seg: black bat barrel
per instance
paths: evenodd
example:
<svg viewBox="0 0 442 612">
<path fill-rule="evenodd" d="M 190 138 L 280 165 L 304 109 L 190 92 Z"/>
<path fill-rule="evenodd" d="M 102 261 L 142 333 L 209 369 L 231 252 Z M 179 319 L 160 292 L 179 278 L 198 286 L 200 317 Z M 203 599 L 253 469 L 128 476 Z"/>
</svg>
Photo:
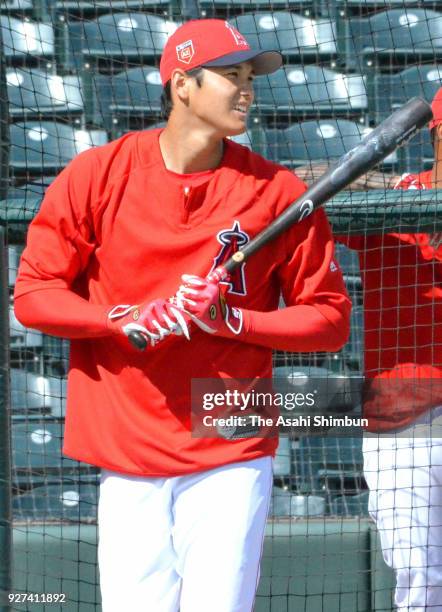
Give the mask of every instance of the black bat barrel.
<svg viewBox="0 0 442 612">
<path fill-rule="evenodd" d="M 363 139 L 357 146 L 345 154 L 335 163 L 317 180 L 267 228 L 261 232 L 224 264 L 226 271 L 230 273 L 254 253 L 294 224 L 302 220 L 348 185 L 371 169 L 410 138 L 432 118 L 431 106 L 424 100 L 416 97 L 412 99 L 386 119 Z"/>
</svg>

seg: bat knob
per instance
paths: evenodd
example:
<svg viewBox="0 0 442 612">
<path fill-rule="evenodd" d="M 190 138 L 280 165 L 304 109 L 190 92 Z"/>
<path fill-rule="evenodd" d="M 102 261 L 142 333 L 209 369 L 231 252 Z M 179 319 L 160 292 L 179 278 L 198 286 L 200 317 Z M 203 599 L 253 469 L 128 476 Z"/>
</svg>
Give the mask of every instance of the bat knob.
<svg viewBox="0 0 442 612">
<path fill-rule="evenodd" d="M 147 345 L 147 341 L 145 337 L 141 333 L 136 331 L 132 331 L 128 336 L 128 338 L 130 342 L 134 347 L 135 348 L 141 351 L 144 351 Z"/>
</svg>

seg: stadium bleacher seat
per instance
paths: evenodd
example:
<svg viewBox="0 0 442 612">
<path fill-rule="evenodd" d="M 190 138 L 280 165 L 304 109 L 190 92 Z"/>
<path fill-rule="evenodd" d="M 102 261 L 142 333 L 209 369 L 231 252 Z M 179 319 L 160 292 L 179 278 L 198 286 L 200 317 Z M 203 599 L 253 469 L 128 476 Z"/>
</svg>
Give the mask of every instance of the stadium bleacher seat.
<svg viewBox="0 0 442 612">
<path fill-rule="evenodd" d="M 62 481 L 47 477 L 44 484 L 34 486 L 30 492 L 14 495 L 12 499 L 12 512 L 15 520 L 62 521 L 87 522 L 96 521 L 97 513 L 98 487 L 99 478 L 96 474 L 90 477 L 82 476 L 78 478 L 63 478 Z"/>
<path fill-rule="evenodd" d="M 389 9 L 400 8 L 408 10 L 416 8 L 426 7 L 432 9 L 438 6 L 438 0 L 335 0 L 334 4 L 341 17 L 350 18 L 350 19 L 372 15 L 375 11 L 380 12 Z"/>
<path fill-rule="evenodd" d="M 361 114 L 367 110 L 368 103 L 364 77 L 360 75 L 345 75 L 326 68 L 310 65 L 286 65 L 283 70 L 279 70 L 267 77 L 257 78 L 255 82 L 256 104 L 260 113 L 275 113 L 311 115 L 332 115 L 346 113 L 346 115 Z"/>
<path fill-rule="evenodd" d="M 296 125 L 291 126 L 285 130 L 292 159 L 295 164 L 305 163 L 312 160 L 319 161 L 324 161 L 336 159 L 343 155 L 347 151 L 353 148 L 360 141 L 364 131 L 363 127 L 356 123 L 345 120 L 332 120 L 312 121 L 306 121 Z"/>
<path fill-rule="evenodd" d="M 47 115 L 52 116 L 61 114 L 66 115 L 73 115 L 84 112 L 84 105 L 81 81 L 78 76 L 61 76 L 34 69 L 22 69 L 17 68 L 7 70 L 6 76 L 10 115 L 14 118 L 30 118 L 36 115 Z"/>
<path fill-rule="evenodd" d="M 347 68 L 362 71 L 366 69 L 368 62 L 374 63 L 387 62 L 392 67 L 407 58 L 411 58 L 414 64 L 418 59 L 426 58 L 434 61 L 434 58 L 442 56 L 442 13 L 418 8 L 398 8 L 376 13 L 372 16 L 361 19 L 353 18 L 346 20 L 346 34 L 339 39 L 345 44 L 344 55 Z"/>
<path fill-rule="evenodd" d="M 314 393 L 314 404 L 310 406 L 294 406 L 288 410 L 293 416 L 320 415 L 326 414 L 330 415 L 339 414 L 352 410 L 357 405 L 359 398 L 359 380 L 350 380 L 350 376 L 346 372 L 334 371 L 327 367 L 317 366 L 274 366 L 273 371 L 273 390 L 283 396 L 289 393 Z M 300 433 L 310 431 L 308 426 L 298 428 Z M 311 430 L 318 433 L 319 429 L 314 426 Z M 296 434 L 297 428 L 292 432 Z M 329 428 L 325 426 L 324 431 Z"/>
<path fill-rule="evenodd" d="M 408 141 L 406 145 L 400 149 L 400 154 L 402 161 L 403 168 L 409 172 L 417 173 L 425 169 L 429 169 L 432 167 L 434 159 L 434 150 L 431 141 L 431 136 L 428 129 L 422 129 L 421 131 Z"/>
<path fill-rule="evenodd" d="M 268 8 L 270 5 L 278 11 L 278 8 L 295 10 L 299 13 L 304 12 L 309 12 L 316 7 L 314 0 L 272 0 L 270 3 L 270 0 L 199 0 L 199 5 L 203 16 L 208 16 L 216 13 L 220 11 L 227 11 L 231 14 L 233 11 L 242 12 L 246 9 L 259 10 Z"/>
<path fill-rule="evenodd" d="M 278 49 L 289 58 L 302 59 L 334 56 L 337 52 L 335 23 L 329 19 L 325 18 L 311 19 L 298 14 L 281 11 L 282 12 L 260 12 L 245 14 L 230 20 L 247 39 L 252 47 L 267 49 Z"/>
<path fill-rule="evenodd" d="M 336 3 L 339 8 L 348 6 L 362 9 L 366 9 L 372 12 L 375 9 L 384 10 L 388 7 L 394 8 L 398 6 L 410 8 L 414 8 L 423 5 L 434 6 L 437 4 L 437 0 L 336 0 Z"/>
<path fill-rule="evenodd" d="M 144 59 L 153 62 L 161 56 L 164 46 L 169 35 L 180 25 L 153 14 L 139 13 L 122 13 L 106 14 L 92 21 L 83 21 L 71 22 L 67 24 L 68 38 L 65 53 L 65 65 L 70 68 L 79 68 L 86 62 L 96 59 L 109 60 L 115 60 L 121 69 L 121 60 L 129 58 L 132 62 L 141 63 Z"/>
<path fill-rule="evenodd" d="M 321 383 L 323 378 L 325 381 L 330 373 L 324 368 L 312 366 L 305 367 L 285 366 L 273 366 L 272 383 L 274 392 L 279 394 L 283 397 L 290 393 L 298 392 L 305 395 L 314 391 L 317 387 L 317 382 Z M 314 406 L 309 408 L 308 413 L 306 406 L 302 406 L 290 407 L 290 412 L 295 416 L 301 416 L 321 412 L 321 410 L 326 410 L 333 397 L 333 389 L 328 390 L 324 393 L 318 392 L 318 403 L 315 402 Z M 302 427 L 299 432 L 308 431 L 308 428 Z"/>
<path fill-rule="evenodd" d="M 32 14 L 34 10 L 34 4 L 33 0 L 0 0 L 0 13 L 17 13 Z"/>
<path fill-rule="evenodd" d="M 10 288 L 14 287 L 16 279 L 19 261 L 23 247 L 20 245 L 10 244 L 7 249 L 8 255 L 8 287 Z M 11 330 L 11 324 L 10 327 Z"/>
<path fill-rule="evenodd" d="M 296 517 L 323 516 L 325 513 L 325 497 L 314 495 L 299 495 L 274 485 L 272 492 L 272 496 L 269 514 L 274 517 Z"/>
<path fill-rule="evenodd" d="M 359 257 L 356 251 L 347 247 L 343 244 L 339 243 L 335 243 L 335 255 L 338 262 L 344 275 L 347 276 L 353 276 L 360 277 L 360 272 Z"/>
<path fill-rule="evenodd" d="M 43 346 L 42 333 L 36 330 L 24 327 L 16 318 L 12 305 L 9 306 L 9 332 L 10 336 L 9 345 L 11 350 L 22 350 L 24 349 L 31 350 L 39 349 Z"/>
<path fill-rule="evenodd" d="M 68 340 L 55 337 L 54 336 L 44 335 L 43 338 L 43 348 L 42 352 L 45 360 L 45 372 L 52 382 L 52 377 L 63 379 L 67 374 L 69 361 L 70 344 Z M 62 410 L 64 409 L 64 405 L 62 403 Z"/>
<path fill-rule="evenodd" d="M 300 482 L 304 484 L 304 489 L 314 493 L 322 492 L 327 498 L 329 508 L 336 497 L 348 494 L 354 495 L 358 493 L 365 487 L 362 472 L 363 461 L 362 450 L 362 436 L 355 437 L 339 436 L 304 436 L 300 437 L 294 453 L 294 470 L 298 475 Z"/>
<path fill-rule="evenodd" d="M 39 418 L 46 415 L 59 418 L 64 416 L 64 399 L 66 396 L 66 381 L 62 379 L 58 379 L 54 377 L 42 376 L 16 368 L 11 368 L 11 403 L 13 416 L 29 418 L 33 416 Z"/>
<path fill-rule="evenodd" d="M 231 140 L 243 145 L 260 154 L 266 157 L 268 153 L 266 133 L 262 127 L 258 126 L 255 126 L 250 128 L 245 132 L 239 135 L 231 137 Z"/>
<path fill-rule="evenodd" d="M 284 165 L 289 166 L 293 165 L 285 129 L 281 128 L 265 128 L 265 135 L 267 144 L 268 156 L 271 160 Z"/>
<path fill-rule="evenodd" d="M 318 478 L 318 471 L 321 467 L 317 456 L 313 454 L 311 456 L 309 445 L 310 440 L 317 440 L 308 434 L 307 436 L 300 436 L 296 441 L 294 445 L 292 458 L 293 460 L 292 468 L 293 474 L 293 481 L 299 491 L 304 493 L 319 494 L 322 492 Z"/>
<path fill-rule="evenodd" d="M 309 444 L 309 451 L 312 457 L 315 456 L 323 469 L 335 470 L 360 471 L 363 465 L 362 446 L 362 435 L 358 437 L 335 437 L 313 438 Z"/>
<path fill-rule="evenodd" d="M 249 130 L 241 134 L 235 136 L 229 137 L 229 139 L 242 145 L 245 146 L 251 150 L 252 150 L 252 138 L 251 133 Z"/>
<path fill-rule="evenodd" d="M 158 119 L 161 109 L 161 97 L 163 89 L 158 69 L 150 66 L 129 69 L 114 75 L 96 75 L 92 78 L 93 92 L 92 122 L 97 125 L 103 125 L 110 129 L 116 126 L 119 131 L 129 131 L 131 118 L 150 117 L 154 120 Z"/>
<path fill-rule="evenodd" d="M 16 172 L 23 171 L 41 174 L 42 171 L 47 173 L 62 168 L 77 154 L 94 146 L 107 143 L 107 135 L 105 131 L 99 130 L 77 130 L 68 125 L 48 121 L 38 122 L 30 121 L 25 123 L 14 123 L 10 128 L 11 149 L 10 154 L 10 164 Z"/>
<path fill-rule="evenodd" d="M 423 97 L 429 102 L 431 102 L 438 89 L 442 86 L 442 65 L 432 64 L 428 65 L 416 65 L 394 74 L 374 73 L 372 78 L 373 82 L 370 105 L 374 121 L 378 123 L 388 116 L 392 111 L 401 106 L 411 98 L 416 96 Z"/>
<path fill-rule="evenodd" d="M 362 305 L 356 305 L 353 300 L 353 305 L 351 314 L 350 333 L 349 341 L 342 350 L 345 362 L 353 369 L 363 373 L 364 330 L 364 311 Z"/>
<path fill-rule="evenodd" d="M 283 164 L 296 166 L 308 164 L 313 161 L 328 161 L 337 159 L 358 144 L 372 129 L 357 123 L 343 119 L 324 119 L 307 121 L 292 125 L 284 130 L 277 130 L 275 135 L 275 129 L 267 130 L 269 149 L 272 159 L 279 159 Z M 383 164 L 395 164 L 397 160 L 397 155 L 395 151 L 384 160 Z M 280 158 L 282 149 L 284 155 L 289 155 L 289 159 Z M 286 148 L 282 145 L 286 142 Z"/>
<path fill-rule="evenodd" d="M 279 440 L 279 444 L 274 460 L 273 471 L 274 477 L 280 478 L 289 477 L 291 473 L 291 457 L 290 442 L 289 438 L 285 437 L 281 437 Z"/>
<path fill-rule="evenodd" d="M 269 515 L 273 517 L 290 516 L 291 508 L 291 503 L 292 493 L 288 490 L 284 489 L 277 486 L 274 486 L 272 490 L 272 495 L 270 504 Z"/>
<path fill-rule="evenodd" d="M 41 198 L 44 194 L 46 190 L 53 180 L 54 176 L 45 176 L 41 177 L 35 177 L 32 181 L 20 186 L 8 187 L 8 195 L 7 197 L 8 201 L 15 200 L 21 200 L 31 198 Z"/>
<path fill-rule="evenodd" d="M 368 516 L 368 505 L 369 491 L 362 491 L 364 492 L 354 495 L 346 495 L 335 498 L 331 504 L 330 513 L 334 515 L 347 517 L 356 516 L 365 517 L 363 516 Z"/>
<path fill-rule="evenodd" d="M 34 473 L 43 471 L 58 472 L 77 466 L 78 462 L 62 456 L 63 423 L 59 420 L 46 419 L 38 421 L 21 421 L 13 420 L 11 429 L 12 435 L 12 459 L 15 470 L 21 472 L 30 471 Z"/>
<path fill-rule="evenodd" d="M 55 50 L 54 43 L 54 32 L 52 24 L 18 19 L 4 15 L 0 15 L 0 26 L 2 30 L 3 44 L 3 51 L 6 58 L 9 62 L 26 59 L 30 61 L 39 58 L 49 59 L 53 58 Z"/>
<path fill-rule="evenodd" d="M 320 490 L 327 491 L 327 499 L 329 508 L 331 509 L 333 501 L 338 497 L 346 495 L 355 495 L 365 488 L 365 481 L 363 475 L 362 468 L 353 470 L 349 467 L 348 469 L 319 469 L 316 475 Z"/>
<path fill-rule="evenodd" d="M 347 290 L 354 306 L 362 306 L 363 301 L 362 288 L 362 283 L 360 275 L 345 274 L 344 278 Z"/>
<path fill-rule="evenodd" d="M 55 5 L 58 13 L 66 13 L 69 15 L 77 15 L 81 16 L 100 13 L 108 12 L 111 7 L 113 11 L 136 10 L 145 10 L 158 13 L 167 14 L 170 6 L 170 0 L 111 0 L 111 2 L 104 0 L 56 0 Z"/>
</svg>

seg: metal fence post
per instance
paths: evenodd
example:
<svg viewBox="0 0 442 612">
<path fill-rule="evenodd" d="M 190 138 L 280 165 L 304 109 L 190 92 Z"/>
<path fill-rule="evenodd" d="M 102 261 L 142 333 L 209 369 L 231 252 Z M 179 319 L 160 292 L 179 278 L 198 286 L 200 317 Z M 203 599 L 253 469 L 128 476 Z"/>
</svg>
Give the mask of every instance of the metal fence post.
<svg viewBox="0 0 442 612">
<path fill-rule="evenodd" d="M 9 361 L 9 326 L 8 309 L 9 305 L 8 292 L 7 259 L 5 241 L 5 229 L 0 226 L 0 597 L 0 612 L 5 612 L 9 609 L 7 593 L 11 591 L 11 551 L 12 531 L 11 498 L 10 425 Z"/>
<path fill-rule="evenodd" d="M 7 195 L 9 175 L 9 114 L 7 90 L 5 60 L 4 53 L 0 52 L 0 201 L 5 199 Z M 0 27 L 0 51 L 3 47 L 2 36 L 2 31 Z"/>
</svg>

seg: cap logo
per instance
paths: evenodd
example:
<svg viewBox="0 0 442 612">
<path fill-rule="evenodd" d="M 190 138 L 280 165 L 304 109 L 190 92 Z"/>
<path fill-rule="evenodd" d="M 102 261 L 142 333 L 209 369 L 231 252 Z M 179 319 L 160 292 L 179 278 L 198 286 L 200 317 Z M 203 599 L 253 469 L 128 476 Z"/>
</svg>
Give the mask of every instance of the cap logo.
<svg viewBox="0 0 442 612">
<path fill-rule="evenodd" d="M 239 31 L 234 28 L 231 24 L 226 21 L 225 24 L 231 33 L 235 41 L 238 46 L 244 46 L 249 47 L 249 46 L 246 40 Z"/>
<path fill-rule="evenodd" d="M 181 44 L 176 47 L 177 57 L 178 61 L 189 65 L 193 58 L 195 53 L 192 40 L 189 40 Z"/>
</svg>

